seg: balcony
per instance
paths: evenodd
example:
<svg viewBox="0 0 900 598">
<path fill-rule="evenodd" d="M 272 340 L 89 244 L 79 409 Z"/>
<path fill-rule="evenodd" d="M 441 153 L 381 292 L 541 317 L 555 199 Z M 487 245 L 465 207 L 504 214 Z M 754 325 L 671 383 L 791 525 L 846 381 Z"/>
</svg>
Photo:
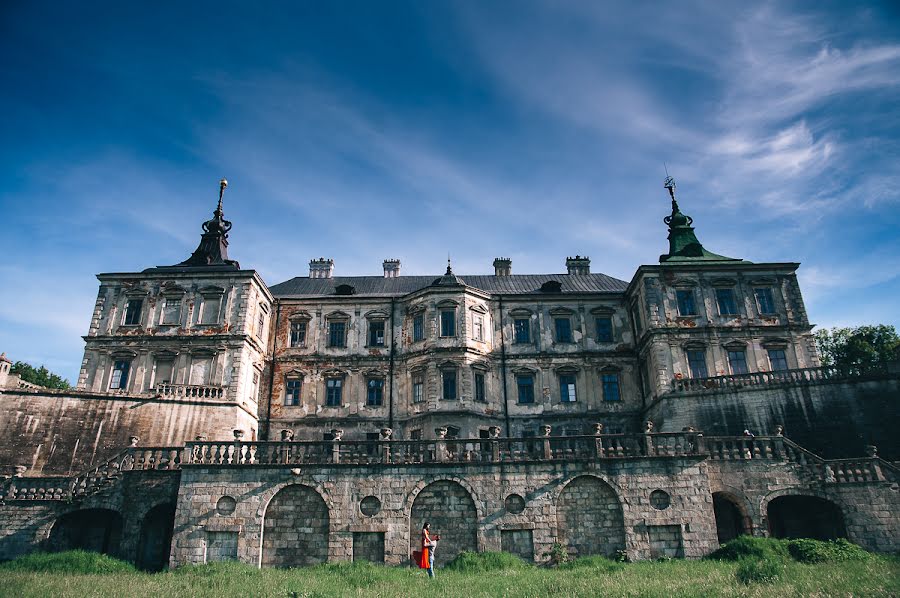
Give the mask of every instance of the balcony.
<svg viewBox="0 0 900 598">
<path fill-rule="evenodd" d="M 163 398 L 180 399 L 224 399 L 226 388 L 222 386 L 202 385 L 160 384 L 151 389 L 151 392 Z"/>
<path fill-rule="evenodd" d="M 767 386 L 785 384 L 813 384 L 825 382 L 847 380 L 868 377 L 878 377 L 885 373 L 885 369 L 877 369 L 841 368 L 833 366 L 795 369 L 777 371 L 725 375 L 701 378 L 677 378 L 672 381 L 672 392 L 685 392 L 730 390 L 748 387 Z"/>
</svg>

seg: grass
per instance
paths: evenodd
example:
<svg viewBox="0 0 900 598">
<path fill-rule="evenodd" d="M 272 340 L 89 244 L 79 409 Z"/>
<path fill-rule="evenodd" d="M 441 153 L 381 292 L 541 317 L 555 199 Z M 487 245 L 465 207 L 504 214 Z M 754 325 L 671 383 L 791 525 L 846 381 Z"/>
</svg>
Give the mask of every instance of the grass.
<svg viewBox="0 0 900 598">
<path fill-rule="evenodd" d="M 86 559 L 83 553 L 63 553 L 55 555 L 35 555 L 0 565 L 0 596 L 32 597 L 63 596 L 96 597 L 174 597 L 271 596 L 284 598 L 446 596 L 482 597 L 513 596 L 544 598 L 550 596 L 641 596 L 673 598 L 683 596 L 897 596 L 900 589 L 900 558 L 869 555 L 865 559 L 806 563 L 798 562 L 788 556 L 740 557 L 735 560 L 716 560 L 619 563 L 596 557 L 574 560 L 555 569 L 538 568 L 496 553 L 462 555 L 453 566 L 438 570 L 436 580 L 427 579 L 423 571 L 358 563 L 338 563 L 293 570 L 260 569 L 239 563 L 220 563 L 180 568 L 174 571 L 153 574 L 136 572 L 127 565 L 117 571 L 110 567 L 108 558 Z M 740 580 L 740 568 L 752 569 Z M 748 564 L 772 560 L 776 565 Z"/>
</svg>

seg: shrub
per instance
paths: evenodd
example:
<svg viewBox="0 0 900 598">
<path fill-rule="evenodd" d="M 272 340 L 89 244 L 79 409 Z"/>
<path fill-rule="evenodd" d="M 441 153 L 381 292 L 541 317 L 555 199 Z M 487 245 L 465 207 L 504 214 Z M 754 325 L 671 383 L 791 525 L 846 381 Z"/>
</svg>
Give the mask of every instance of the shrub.
<svg viewBox="0 0 900 598">
<path fill-rule="evenodd" d="M 133 573 L 137 570 L 128 563 L 103 554 L 78 550 L 55 553 L 32 553 L 0 565 L 0 570 L 27 572 L 56 573 L 73 575 L 78 574 L 98 574 L 102 575 L 122 573 Z"/>
<path fill-rule="evenodd" d="M 821 541 L 810 539 L 794 539 L 786 542 L 788 551 L 795 560 L 802 563 L 813 563 L 859 561 L 871 559 L 872 555 L 860 547 L 844 539 L 840 539 L 833 541 Z"/>
<path fill-rule="evenodd" d="M 780 540 L 771 538 L 759 538 L 746 535 L 742 535 L 735 539 L 728 542 L 706 557 L 713 560 L 736 561 L 750 557 L 759 559 L 766 558 L 782 559 L 788 555 L 784 542 Z"/>
<path fill-rule="evenodd" d="M 562 570 L 583 569 L 589 569 L 593 572 L 608 573 L 612 573 L 624 569 L 624 564 L 602 556 L 589 556 L 582 557 L 560 564 L 558 568 Z"/>
<path fill-rule="evenodd" d="M 777 557 L 756 558 L 752 557 L 748 557 L 739 561 L 738 567 L 736 571 L 736 575 L 739 581 L 745 584 L 758 583 L 772 583 L 776 582 L 784 571 L 785 566 L 782 560 Z"/>
<path fill-rule="evenodd" d="M 479 572 L 494 571 L 512 569 L 521 569 L 530 567 L 525 561 L 518 557 L 509 553 L 501 552 L 476 552 L 464 551 L 446 565 L 447 569 L 460 572 Z"/>
</svg>

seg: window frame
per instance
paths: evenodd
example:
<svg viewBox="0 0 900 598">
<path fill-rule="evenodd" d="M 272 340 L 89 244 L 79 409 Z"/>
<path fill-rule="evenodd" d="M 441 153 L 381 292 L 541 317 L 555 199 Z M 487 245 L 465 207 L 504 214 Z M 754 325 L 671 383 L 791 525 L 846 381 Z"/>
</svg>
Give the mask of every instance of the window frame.
<svg viewBox="0 0 900 598">
<path fill-rule="evenodd" d="M 787 359 L 787 352 L 786 348 L 776 347 L 766 349 L 769 362 L 770 371 L 775 372 L 780 372 L 789 370 L 790 366 Z M 781 359 L 784 363 L 784 368 L 775 368 L 775 363 L 772 358 L 772 352 L 781 353 Z"/>
<path fill-rule="evenodd" d="M 720 287 L 714 289 L 718 314 L 721 316 L 738 316 L 740 314 L 737 302 L 737 295 L 734 288 L 730 287 Z M 730 306 L 733 311 L 723 311 L 723 303 L 721 294 L 727 293 L 727 301 L 730 301 Z"/>
<path fill-rule="evenodd" d="M 110 373 L 109 389 L 123 391 L 127 390 L 128 384 L 130 380 L 132 358 L 119 358 L 113 360 L 113 366 Z M 119 367 L 121 363 L 123 367 Z"/>
<path fill-rule="evenodd" d="M 136 327 L 141 325 L 144 301 L 144 297 L 132 297 L 126 299 L 121 325 L 122 326 Z M 137 309 L 133 310 L 131 309 L 133 304 L 137 304 Z"/>
<path fill-rule="evenodd" d="M 176 369 L 177 355 L 167 354 L 163 354 L 154 356 L 153 371 L 153 388 L 160 384 L 174 384 L 174 380 L 176 376 Z M 160 366 L 162 363 L 167 363 L 171 364 L 170 375 L 171 380 L 161 381 L 159 376 Z"/>
<path fill-rule="evenodd" d="M 203 294 L 201 297 L 201 307 L 198 321 L 198 325 L 205 326 L 214 326 L 221 323 L 221 319 L 222 307 L 224 303 L 224 294 Z M 209 308 L 209 302 L 213 300 L 216 302 L 216 307 L 214 317 L 212 321 L 207 321 Z"/>
<path fill-rule="evenodd" d="M 532 344 L 531 323 L 531 317 L 513 317 L 514 339 L 514 344 Z M 519 334 L 520 331 L 524 332 L 525 340 L 520 339 Z M 519 324 L 524 324 L 524 326 L 520 329 Z"/>
<path fill-rule="evenodd" d="M 484 327 L 485 319 L 483 314 L 477 313 L 472 314 L 473 326 L 473 340 L 477 342 L 485 342 Z"/>
<path fill-rule="evenodd" d="M 475 402 L 483 403 L 487 402 L 486 395 L 486 377 L 484 372 L 476 370 L 473 374 L 473 398 Z"/>
<path fill-rule="evenodd" d="M 348 328 L 349 320 L 343 318 L 327 319 L 328 335 L 326 348 L 338 348 L 342 349 L 347 347 Z M 342 331 L 341 338 L 339 343 L 334 343 L 335 336 L 333 328 L 337 326 L 342 326 Z"/>
<path fill-rule="evenodd" d="M 382 348 L 386 346 L 386 341 L 387 335 L 386 328 L 386 320 L 379 318 L 377 319 L 369 319 L 367 322 L 367 347 L 376 348 Z M 377 331 L 379 325 L 381 329 L 381 334 L 380 343 L 378 342 Z M 377 335 L 373 338 L 373 333 Z"/>
<path fill-rule="evenodd" d="M 411 376 L 411 402 L 414 404 L 420 404 L 425 402 L 425 374 L 421 371 L 413 372 Z"/>
<path fill-rule="evenodd" d="M 183 304 L 183 295 L 163 295 L 163 305 L 160 311 L 158 326 L 177 326 L 181 324 Z M 173 321 L 168 321 L 166 315 L 174 313 Z M 174 311 L 169 311 L 174 307 Z"/>
<path fill-rule="evenodd" d="M 384 404 L 384 394 L 385 378 L 382 376 L 371 375 L 366 377 L 366 407 L 382 407 Z M 373 390 L 377 391 L 374 401 L 373 399 Z"/>
<path fill-rule="evenodd" d="M 442 308 L 439 313 L 440 325 L 440 338 L 453 338 L 458 336 L 457 315 L 457 310 L 454 308 Z M 446 335 L 445 332 L 452 327 L 452 333 Z M 444 318 L 450 317 L 449 322 Z"/>
<path fill-rule="evenodd" d="M 459 399 L 458 374 L 458 368 L 452 367 L 441 367 L 441 400 L 446 401 L 454 401 Z M 452 390 L 452 396 L 448 396 L 448 390 Z M 447 385 L 451 382 L 450 386 Z"/>
<path fill-rule="evenodd" d="M 597 315 L 595 318 L 595 329 L 597 342 L 606 343 L 614 342 L 615 338 L 612 316 L 602 315 Z M 601 331 L 601 322 L 608 322 L 608 330 Z M 608 334 L 601 334 L 601 332 L 608 332 Z"/>
<path fill-rule="evenodd" d="M 299 406 L 301 405 L 302 396 L 303 378 L 295 375 L 293 376 L 288 376 L 285 381 L 285 393 L 283 405 L 288 407 Z"/>
<path fill-rule="evenodd" d="M 621 377 L 619 372 L 615 371 L 602 371 L 600 377 L 602 393 L 604 402 L 622 402 L 621 387 Z"/>
<path fill-rule="evenodd" d="M 575 372 L 567 371 L 558 373 L 558 378 L 560 394 L 560 403 L 573 403 L 577 402 L 577 375 Z"/>
<path fill-rule="evenodd" d="M 733 375 L 741 375 L 750 373 L 747 361 L 746 349 L 742 347 L 738 348 L 738 347 L 731 348 L 725 347 L 726 359 L 728 363 L 730 373 Z M 741 364 L 737 369 L 743 368 L 743 371 L 735 371 L 735 363 Z M 741 356 L 737 359 L 732 359 L 733 355 L 734 357 Z"/>
<path fill-rule="evenodd" d="M 777 310 L 775 304 L 775 300 L 773 288 L 770 286 L 756 286 L 753 290 L 758 312 L 761 315 L 777 315 Z M 764 309 L 763 303 L 767 303 L 770 309 L 768 311 Z M 761 301 L 761 294 L 764 299 L 765 300 Z"/>
<path fill-rule="evenodd" d="M 696 295 L 694 289 L 676 289 L 676 304 L 679 317 L 693 317 L 699 315 L 697 308 Z M 690 308 L 690 314 L 687 310 L 688 306 L 685 300 L 689 298 Z"/>
<path fill-rule="evenodd" d="M 571 344 L 574 342 L 574 338 L 572 322 L 572 317 L 569 315 L 553 315 L 554 327 L 554 342 L 558 344 Z M 567 339 L 560 339 L 560 322 L 566 322 L 567 328 Z"/>
<path fill-rule="evenodd" d="M 691 379 L 700 379 L 709 377 L 709 371 L 707 363 L 705 348 L 685 348 L 685 354 Z M 695 375 L 695 362 L 692 358 L 692 356 L 698 356 L 703 360 L 696 365 L 702 365 L 703 375 L 701 376 Z"/>
<path fill-rule="evenodd" d="M 307 347 L 306 343 L 309 327 L 309 319 L 290 320 L 288 344 L 290 348 L 298 348 Z M 302 327 L 302 335 L 297 334 L 298 330 L 296 329 Z"/>
<path fill-rule="evenodd" d="M 522 405 L 532 405 L 536 403 L 535 390 L 535 375 L 532 373 L 521 372 L 516 374 L 517 404 Z M 523 401 L 523 389 L 526 389 L 525 396 L 526 400 Z"/>
<path fill-rule="evenodd" d="M 413 316 L 412 329 L 412 342 L 415 343 L 425 341 L 425 316 L 424 312 L 419 312 Z"/>
<path fill-rule="evenodd" d="M 325 407 L 343 407 L 343 388 L 344 376 L 340 375 L 329 375 L 325 377 Z M 337 401 L 332 400 L 335 395 L 337 397 Z"/>
</svg>

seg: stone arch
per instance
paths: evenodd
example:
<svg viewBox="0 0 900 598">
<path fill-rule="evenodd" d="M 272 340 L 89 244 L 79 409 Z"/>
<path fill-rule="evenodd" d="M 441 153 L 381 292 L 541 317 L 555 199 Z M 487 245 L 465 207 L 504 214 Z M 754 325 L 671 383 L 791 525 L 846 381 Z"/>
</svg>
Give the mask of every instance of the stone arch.
<svg viewBox="0 0 900 598">
<path fill-rule="evenodd" d="M 733 492 L 721 490 L 712 492 L 712 499 L 718 542 L 723 544 L 741 535 L 752 535 L 752 520 L 746 502 Z"/>
<path fill-rule="evenodd" d="M 110 509 L 94 508 L 73 511 L 63 515 L 57 519 L 50 531 L 47 543 L 48 550 L 52 552 L 77 549 L 100 553 L 118 557 L 120 553 L 120 545 L 122 533 L 123 519 L 120 513 Z"/>
<path fill-rule="evenodd" d="M 139 568 L 149 571 L 158 571 L 164 569 L 168 564 L 174 525 L 175 513 L 175 504 L 166 503 L 155 506 L 146 512 L 142 522 L 139 539 L 136 563 Z"/>
<path fill-rule="evenodd" d="M 811 538 L 821 540 L 842 538 L 847 536 L 843 511 L 837 504 L 813 491 L 789 490 L 770 495 L 764 499 L 764 510 L 767 519 L 769 535 L 778 538 Z"/>
<path fill-rule="evenodd" d="M 445 565 L 462 551 L 476 551 L 478 547 L 478 512 L 472 494 L 458 481 L 447 479 L 439 479 L 426 485 L 414 492 L 415 496 L 410 509 L 410 553 L 421 549 L 421 529 L 425 521 L 430 522 L 432 533 L 440 535 L 441 539 L 435 553 L 435 565 Z"/>
<path fill-rule="evenodd" d="M 260 562 L 262 566 L 287 567 L 315 565 L 326 562 L 328 557 L 330 519 L 328 506 L 320 493 L 310 486 L 299 484 L 292 484 L 283 487 L 275 493 L 267 505 L 263 519 Z"/>
<path fill-rule="evenodd" d="M 575 556 L 600 555 L 612 556 L 617 550 L 625 550 L 625 533 L 623 509 L 617 494 L 611 485 L 598 477 L 590 475 L 582 475 L 570 480 L 557 496 L 557 534 L 560 543 L 567 547 L 568 551 Z"/>
</svg>

